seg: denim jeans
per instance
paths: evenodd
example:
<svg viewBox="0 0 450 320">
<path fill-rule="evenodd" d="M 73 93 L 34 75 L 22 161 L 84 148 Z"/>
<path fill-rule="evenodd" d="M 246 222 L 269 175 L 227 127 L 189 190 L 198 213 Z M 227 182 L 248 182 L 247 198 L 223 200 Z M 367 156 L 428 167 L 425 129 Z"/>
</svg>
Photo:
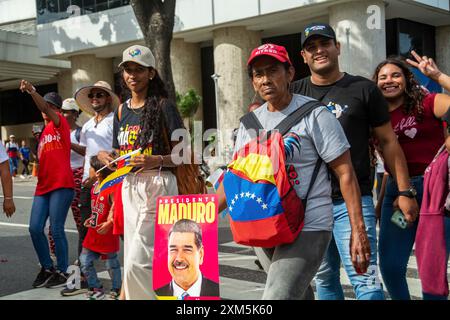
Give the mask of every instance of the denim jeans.
<svg viewBox="0 0 450 320">
<path fill-rule="evenodd" d="M 446 261 L 448 262 L 450 251 L 450 217 L 446 217 L 445 219 L 444 217 L 445 229 L 445 237 L 446 243 L 447 257 Z M 428 294 L 424 292 L 422 292 L 423 296 L 423 300 L 447 300 L 448 298 L 447 296 L 443 296 Z"/>
<path fill-rule="evenodd" d="M 341 261 L 353 287 L 357 300 L 384 300 L 384 294 L 382 286 L 378 277 L 377 260 L 376 220 L 372 196 L 362 196 L 362 209 L 367 232 L 369 239 L 371 250 L 371 256 L 369 270 L 364 274 L 358 274 L 355 270 L 352 264 L 350 252 L 350 247 L 351 227 L 347 209 L 344 200 L 333 200 L 334 225 L 333 230 L 333 236 L 323 261 L 316 276 L 316 287 L 319 300 L 344 300 L 344 294 L 340 280 L 340 271 Z"/>
<path fill-rule="evenodd" d="M 393 203 L 398 195 L 398 190 L 396 182 L 389 176 L 386 186 L 385 196 L 382 207 L 379 240 L 379 247 L 380 269 L 383 280 L 389 294 L 393 300 L 410 300 L 410 295 L 406 279 L 407 266 L 412 250 L 415 239 L 418 223 L 418 219 L 410 226 L 405 229 L 402 229 L 390 221 L 393 214 Z M 417 189 L 417 201 L 420 209 L 423 192 L 423 176 L 416 176 L 411 178 L 411 184 Z"/>
<path fill-rule="evenodd" d="M 17 173 L 18 163 L 18 158 L 9 158 L 10 172 L 12 177 L 15 174 L 13 173 Z"/>
<path fill-rule="evenodd" d="M 101 288 L 102 285 L 97 276 L 97 273 L 94 266 L 94 262 L 100 258 L 102 254 L 95 252 L 83 247 L 80 259 L 82 271 L 87 279 L 88 284 L 89 288 Z M 112 281 L 112 289 L 120 289 L 122 285 L 121 271 L 120 267 L 120 263 L 116 252 L 106 254 L 106 267 L 108 271 Z"/>
<path fill-rule="evenodd" d="M 66 219 L 74 194 L 73 189 L 67 188 L 61 188 L 39 196 L 35 196 L 33 202 L 31 212 L 29 228 L 30 235 L 41 266 L 46 269 L 50 269 L 54 266 L 50 257 L 49 246 L 47 237 L 44 232 L 47 219 L 50 218 L 50 222 L 51 230 L 55 244 L 55 252 L 57 259 L 57 269 L 62 272 L 66 272 L 68 265 L 68 244 L 64 229 Z"/>
</svg>

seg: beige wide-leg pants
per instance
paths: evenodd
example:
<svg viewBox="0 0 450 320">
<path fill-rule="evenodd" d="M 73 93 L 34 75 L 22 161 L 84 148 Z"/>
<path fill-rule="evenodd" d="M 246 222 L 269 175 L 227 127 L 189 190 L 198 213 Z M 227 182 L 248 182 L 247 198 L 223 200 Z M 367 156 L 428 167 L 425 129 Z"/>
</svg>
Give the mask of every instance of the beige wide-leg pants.
<svg viewBox="0 0 450 320">
<path fill-rule="evenodd" d="M 154 226 L 156 210 L 156 200 L 158 196 L 178 195 L 176 177 L 169 171 L 162 171 L 158 178 L 158 170 L 142 171 L 137 174 L 130 173 L 124 180 L 122 187 L 122 195 L 124 214 L 124 276 L 123 287 L 126 300 L 147 300 L 156 299 L 155 293 L 152 289 L 152 267 L 154 236 Z"/>
</svg>

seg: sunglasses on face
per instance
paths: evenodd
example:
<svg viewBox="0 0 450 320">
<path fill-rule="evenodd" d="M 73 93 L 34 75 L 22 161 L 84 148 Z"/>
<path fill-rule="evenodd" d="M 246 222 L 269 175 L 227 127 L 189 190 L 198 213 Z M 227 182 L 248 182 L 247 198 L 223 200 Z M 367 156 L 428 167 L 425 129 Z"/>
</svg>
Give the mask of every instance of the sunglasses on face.
<svg viewBox="0 0 450 320">
<path fill-rule="evenodd" d="M 97 99 L 106 97 L 107 95 L 108 94 L 101 92 L 97 92 L 99 93 L 89 93 L 88 96 L 89 99 L 97 98 Z"/>
</svg>

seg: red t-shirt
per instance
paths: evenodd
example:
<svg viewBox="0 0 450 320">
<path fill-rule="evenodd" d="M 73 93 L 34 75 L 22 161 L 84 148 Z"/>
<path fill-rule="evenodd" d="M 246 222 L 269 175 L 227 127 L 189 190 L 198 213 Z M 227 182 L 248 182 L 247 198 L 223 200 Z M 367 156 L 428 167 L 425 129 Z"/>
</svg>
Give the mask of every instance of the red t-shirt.
<svg viewBox="0 0 450 320">
<path fill-rule="evenodd" d="M 62 115 L 58 113 L 60 121 L 60 126 L 56 127 L 52 121 L 46 125 L 41 135 L 38 147 L 39 168 L 38 173 L 38 180 L 35 195 L 39 196 L 60 188 L 75 188 L 74 180 L 70 164 L 70 152 L 71 148 L 70 129 L 67 121 Z"/>
<path fill-rule="evenodd" d="M 92 214 L 90 217 L 90 227 L 83 242 L 83 247 L 95 252 L 105 254 L 119 251 L 119 236 L 113 234 L 113 229 L 111 228 L 107 234 L 102 235 L 97 232 L 98 226 L 100 224 L 107 221 L 109 213 L 111 208 L 111 204 L 109 200 L 109 196 L 99 196 L 99 192 L 96 192 L 97 183 L 91 188 L 91 204 Z"/>
<path fill-rule="evenodd" d="M 414 176 L 423 175 L 426 168 L 431 162 L 439 149 L 444 142 L 444 131 L 442 122 L 434 116 L 434 102 L 436 94 L 428 94 L 424 99 L 423 104 L 424 112 L 422 122 L 418 122 L 415 115 L 405 115 L 400 107 L 390 112 L 392 126 L 405 155 L 410 176 Z"/>
</svg>

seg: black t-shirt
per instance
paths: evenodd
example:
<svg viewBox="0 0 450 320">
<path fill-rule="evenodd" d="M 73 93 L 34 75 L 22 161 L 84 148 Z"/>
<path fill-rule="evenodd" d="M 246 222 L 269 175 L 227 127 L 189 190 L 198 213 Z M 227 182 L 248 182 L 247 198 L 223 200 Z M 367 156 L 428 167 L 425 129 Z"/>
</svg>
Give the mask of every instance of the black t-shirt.
<svg viewBox="0 0 450 320">
<path fill-rule="evenodd" d="M 138 137 L 140 130 L 140 118 L 144 108 L 131 109 L 129 106 L 129 100 L 122 105 L 121 119 L 119 120 L 117 108 L 114 115 L 113 132 L 113 149 L 119 149 L 121 156 L 134 150 L 133 147 Z M 173 131 L 180 128 L 184 128 L 184 124 L 175 105 L 167 100 L 162 103 L 162 113 L 164 117 L 165 124 L 168 131 L 169 140 Z M 142 153 L 150 155 L 154 154 L 158 154 L 158 151 L 152 149 L 152 142 Z"/>
<path fill-rule="evenodd" d="M 363 77 L 345 74 L 343 78 L 331 85 L 321 86 L 315 85 L 311 82 L 310 77 L 304 78 L 293 83 L 291 88 L 294 93 L 300 94 L 314 98 L 323 102 L 332 113 L 336 115 L 343 128 L 351 147 L 350 151 L 351 153 L 352 163 L 357 176 L 362 195 L 372 195 L 373 182 L 372 171 L 370 165 L 369 148 L 370 128 L 378 127 L 390 121 L 387 103 L 375 83 Z M 337 179 L 332 175 L 333 198 L 342 198 Z"/>
</svg>

